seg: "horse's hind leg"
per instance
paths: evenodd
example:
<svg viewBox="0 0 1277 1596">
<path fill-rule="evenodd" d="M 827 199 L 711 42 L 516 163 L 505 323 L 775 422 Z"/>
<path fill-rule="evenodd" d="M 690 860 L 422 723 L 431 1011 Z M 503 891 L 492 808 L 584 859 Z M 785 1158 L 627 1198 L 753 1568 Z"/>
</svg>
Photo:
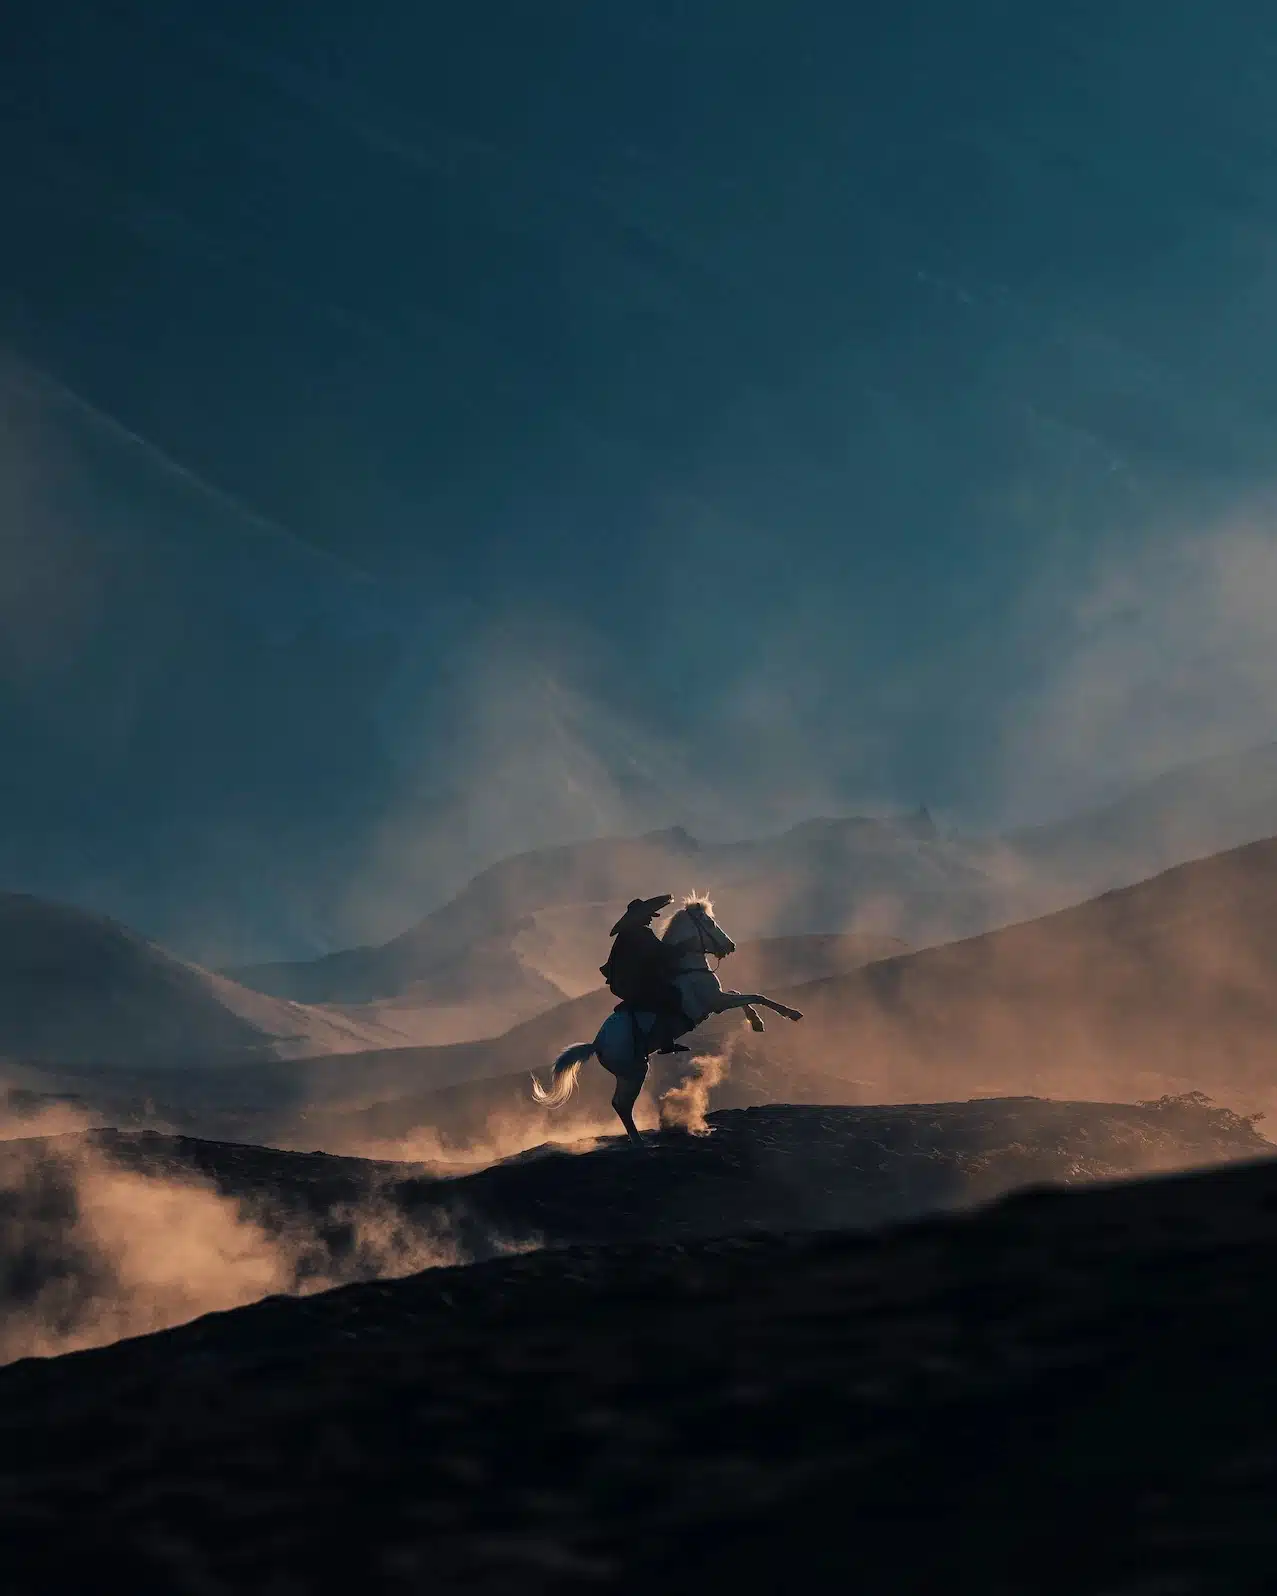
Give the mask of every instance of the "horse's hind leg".
<svg viewBox="0 0 1277 1596">
<path fill-rule="evenodd" d="M 634 1144 L 643 1145 L 641 1137 L 634 1122 L 632 1111 L 644 1083 L 646 1071 L 642 1074 L 618 1076 L 616 1085 L 611 1101 L 614 1109 L 624 1125 L 627 1135 Z"/>
</svg>

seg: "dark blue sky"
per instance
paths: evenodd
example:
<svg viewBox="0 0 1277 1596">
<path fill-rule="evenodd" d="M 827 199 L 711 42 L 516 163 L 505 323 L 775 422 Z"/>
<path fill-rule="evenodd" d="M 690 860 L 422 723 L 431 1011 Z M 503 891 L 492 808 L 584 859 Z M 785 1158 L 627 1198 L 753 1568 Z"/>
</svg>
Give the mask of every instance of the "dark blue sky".
<svg viewBox="0 0 1277 1596">
<path fill-rule="evenodd" d="M 1140 620 L 1159 542 L 1190 545 L 1269 490 L 1277 387 L 1275 20 L 1255 5 L 911 1 L 868 8 L 810 0 L 471 0 L 469 5 L 10 0 L 0 34 L 2 562 L 0 865 L 5 884 L 92 901 L 209 959 L 300 950 L 391 930 L 496 853 L 585 831 L 673 821 L 732 831 L 860 805 L 927 802 L 972 824 L 1105 790 L 1130 770 L 1271 731 L 1260 685 L 1233 716 L 1235 661 L 1189 717 L 1155 705 L 1167 728 L 1132 761 L 1120 704 L 1096 754 L 1082 738 L 1038 783 L 1007 776 L 1044 746 L 1022 734 L 1068 691 L 1096 692 L 1097 668 L 1077 664 L 1100 605 L 1105 661 L 1129 659 L 1110 634 Z M 1194 636 L 1192 559 L 1135 653 L 1153 680 L 1168 607 L 1177 658 Z M 1214 607 L 1207 628 L 1228 641 L 1231 611 Z"/>
</svg>

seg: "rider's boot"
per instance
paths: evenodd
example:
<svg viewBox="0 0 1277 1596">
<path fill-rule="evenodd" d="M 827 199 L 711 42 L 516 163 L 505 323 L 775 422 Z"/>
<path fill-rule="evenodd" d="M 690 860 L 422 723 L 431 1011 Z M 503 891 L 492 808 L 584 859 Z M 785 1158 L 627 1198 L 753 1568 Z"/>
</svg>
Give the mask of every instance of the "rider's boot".
<svg viewBox="0 0 1277 1596">
<path fill-rule="evenodd" d="M 677 1011 L 666 1009 L 659 1018 L 659 1045 L 652 1050 L 662 1055 L 690 1052 L 689 1048 L 675 1039 L 692 1028 L 692 1023 L 680 1007 Z"/>
</svg>

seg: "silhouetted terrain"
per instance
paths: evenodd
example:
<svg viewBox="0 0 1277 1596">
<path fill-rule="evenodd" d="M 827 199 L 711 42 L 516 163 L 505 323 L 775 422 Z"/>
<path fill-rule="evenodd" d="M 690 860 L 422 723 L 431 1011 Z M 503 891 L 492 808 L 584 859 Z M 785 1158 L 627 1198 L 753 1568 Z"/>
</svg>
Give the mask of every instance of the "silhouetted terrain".
<svg viewBox="0 0 1277 1596">
<path fill-rule="evenodd" d="M 0 1142 L 0 1359 L 99 1344 L 282 1292 L 307 1293 L 346 1281 L 387 1277 L 522 1249 L 617 1241 L 652 1243 L 728 1234 L 870 1225 L 975 1201 L 1029 1182 L 1098 1180 L 1270 1154 L 1271 1146 L 1248 1121 L 1191 1098 L 1140 1106 L 1012 1100 L 848 1109 L 780 1105 L 714 1115 L 708 1136 L 667 1130 L 636 1151 L 620 1140 L 536 1149 L 460 1178 L 442 1178 L 438 1169 L 159 1135 L 105 1131 Z"/>
<path fill-rule="evenodd" d="M 1249 1122 L 1193 1098 L 1140 1105 L 1050 1102 L 1032 1098 L 848 1108 L 777 1104 L 713 1114 L 708 1137 L 663 1132 L 644 1154 L 616 1139 L 589 1153 L 537 1149 L 459 1180 L 403 1189 L 407 1207 L 442 1201 L 457 1205 L 490 1230 L 511 1237 L 520 1225 L 533 1226 L 548 1246 L 630 1238 L 644 1241 L 767 1230 L 871 1225 L 986 1198 L 1032 1182 L 1101 1180 L 1271 1154 L 1272 1147 Z"/>
<path fill-rule="evenodd" d="M 910 1592 L 1261 1591 L 1274 1575 L 1271 1351 L 1277 1324 L 1270 1260 L 1277 1237 L 1277 1166 L 1271 1162 L 1130 1186 L 1023 1194 L 966 1217 L 934 1218 L 883 1234 L 641 1239 L 643 1191 L 687 1202 L 686 1173 L 702 1165 L 723 1227 L 739 1229 L 746 1212 L 781 1218 L 759 1177 L 767 1150 L 844 1139 L 856 1116 L 778 1109 L 725 1118 L 708 1142 L 520 1163 L 488 1174 L 510 1200 L 540 1194 L 598 1234 L 601 1190 L 627 1237 L 258 1304 L 112 1347 L 0 1370 L 5 1586 L 19 1596 L 99 1588 L 105 1578 L 136 1596 L 242 1592 L 665 1590 L 871 1589 Z M 877 1166 L 926 1165 L 927 1124 L 1019 1134 L 1042 1151 L 1107 1122 L 1100 1146 L 1139 1135 L 1139 1112 L 1093 1105 L 977 1104 L 858 1116 Z M 1179 1118 L 1208 1142 L 1229 1122 L 1192 1104 L 1143 1111 L 1143 1135 Z M 169 1149 L 219 1162 L 217 1150 Z"/>
</svg>

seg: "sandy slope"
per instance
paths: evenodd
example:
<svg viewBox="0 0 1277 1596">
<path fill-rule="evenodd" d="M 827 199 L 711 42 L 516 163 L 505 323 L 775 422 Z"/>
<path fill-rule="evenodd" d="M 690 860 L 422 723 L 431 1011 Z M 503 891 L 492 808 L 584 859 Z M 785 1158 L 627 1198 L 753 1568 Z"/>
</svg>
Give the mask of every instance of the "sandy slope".
<svg viewBox="0 0 1277 1596">
<path fill-rule="evenodd" d="M 1008 834 L 1000 844 L 1022 873 L 1037 878 L 1033 893 L 1047 907 L 1137 881 L 1185 861 L 1208 856 L 1277 833 L 1277 743 L 1265 745 L 1175 768 L 1129 790 L 1110 803 L 1043 825 Z"/>
<path fill-rule="evenodd" d="M 85 911 L 22 894 L 0 893 L 0 1054 L 10 1061 L 181 1066 L 303 1056 L 397 1045 L 404 1034 L 373 1019 L 348 1016 L 265 996 L 176 957 L 120 924 Z"/>
<path fill-rule="evenodd" d="M 771 1026 L 760 1052 L 771 1062 L 866 1079 L 869 1096 L 885 1100 L 959 1092 L 1032 1091 L 1054 1096 L 1099 1094 L 1136 1097 L 1197 1087 L 1249 1111 L 1277 1105 L 1277 840 L 1269 840 L 1177 867 L 1149 880 L 1050 916 L 791 989 L 786 997 L 806 1011 L 802 1027 Z"/>
</svg>

